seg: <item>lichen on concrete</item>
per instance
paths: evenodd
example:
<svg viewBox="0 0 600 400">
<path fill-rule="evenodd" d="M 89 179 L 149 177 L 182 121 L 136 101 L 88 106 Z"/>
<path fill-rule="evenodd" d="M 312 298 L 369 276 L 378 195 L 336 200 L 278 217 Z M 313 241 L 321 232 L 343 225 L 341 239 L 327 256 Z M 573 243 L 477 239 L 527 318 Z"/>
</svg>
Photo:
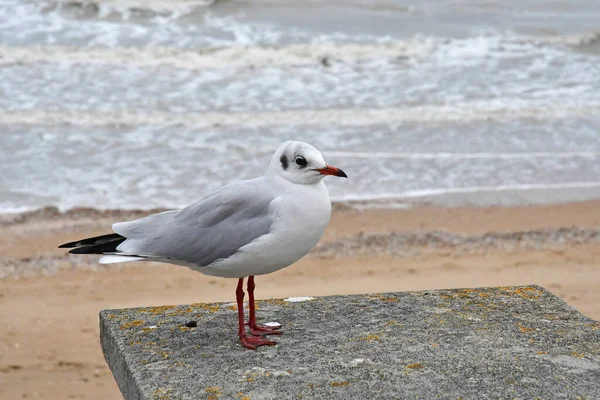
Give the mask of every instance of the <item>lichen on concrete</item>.
<svg viewBox="0 0 600 400">
<path fill-rule="evenodd" d="M 262 321 L 280 321 L 285 335 L 275 337 L 279 345 L 252 351 L 244 349 L 237 340 L 237 316 L 230 303 L 197 304 L 102 311 L 100 315 L 102 349 L 122 392 L 127 399 L 252 399 L 447 398 L 600 398 L 600 324 L 584 316 L 541 287 L 523 286 L 408 292 L 323 297 L 301 302 L 267 300 L 258 302 Z M 186 327 L 189 320 L 197 320 L 197 327 Z"/>
</svg>

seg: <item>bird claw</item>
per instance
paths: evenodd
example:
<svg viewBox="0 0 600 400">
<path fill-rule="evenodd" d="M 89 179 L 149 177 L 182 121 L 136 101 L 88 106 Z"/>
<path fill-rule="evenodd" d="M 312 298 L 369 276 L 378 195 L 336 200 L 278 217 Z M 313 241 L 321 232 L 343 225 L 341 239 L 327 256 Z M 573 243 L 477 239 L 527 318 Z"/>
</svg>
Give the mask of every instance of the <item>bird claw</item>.
<svg viewBox="0 0 600 400">
<path fill-rule="evenodd" d="M 257 336 L 274 335 L 278 335 L 283 334 L 283 331 L 280 331 L 281 326 L 275 327 L 271 327 L 255 325 L 253 326 L 249 326 L 249 330 L 251 334 Z"/>
<path fill-rule="evenodd" d="M 275 345 L 278 343 L 277 342 L 265 339 L 259 336 L 243 336 L 245 337 L 240 337 L 241 344 L 245 347 L 249 349 L 256 349 L 261 346 L 266 345 Z"/>
</svg>

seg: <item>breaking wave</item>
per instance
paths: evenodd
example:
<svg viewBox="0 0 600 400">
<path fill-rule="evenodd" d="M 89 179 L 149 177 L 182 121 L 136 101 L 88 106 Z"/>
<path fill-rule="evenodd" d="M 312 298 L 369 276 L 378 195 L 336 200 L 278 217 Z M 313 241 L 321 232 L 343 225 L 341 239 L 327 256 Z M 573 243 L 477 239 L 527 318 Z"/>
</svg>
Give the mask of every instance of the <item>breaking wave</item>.
<svg viewBox="0 0 600 400">
<path fill-rule="evenodd" d="M 283 45 L 239 44 L 193 49 L 153 46 L 143 47 L 86 47 L 49 45 L 14 46 L 0 45 L 0 65 L 46 63 L 88 65 L 103 65 L 147 67 L 166 66 L 183 69 L 199 70 L 225 68 L 257 68 L 313 65 L 327 67 L 334 63 L 344 63 L 359 64 L 377 60 L 398 63 L 415 61 L 438 52 L 445 58 L 447 64 L 466 62 L 464 55 L 505 57 L 511 54 L 518 55 L 528 51 L 539 52 L 536 47 L 561 45 L 575 47 L 586 47 L 600 42 L 600 31 L 575 35 L 544 37 L 520 37 L 482 36 L 460 39 L 455 39 L 428 37 L 416 37 L 399 40 L 385 40 L 373 43 L 341 43 L 321 41 Z"/>
<path fill-rule="evenodd" d="M 141 111 L 102 112 L 84 111 L 0 111 L 0 118 L 4 124 L 35 125 L 110 126 L 172 125 L 199 128 L 209 127 L 242 126 L 254 128 L 281 125 L 309 125 L 368 126 L 381 123 L 424 122 L 467 122 L 491 120 L 511 120 L 522 118 L 543 120 L 579 117 L 600 113 L 600 103 L 589 102 L 581 105 L 570 105 L 552 104 L 547 102 L 530 100 L 517 104 L 492 104 L 485 102 L 474 102 L 451 106 L 435 106 L 431 105 L 377 109 L 288 110 L 273 112 L 224 112 L 176 113 L 153 111 L 149 112 Z M 424 158 L 417 155 L 412 158 Z"/>
</svg>

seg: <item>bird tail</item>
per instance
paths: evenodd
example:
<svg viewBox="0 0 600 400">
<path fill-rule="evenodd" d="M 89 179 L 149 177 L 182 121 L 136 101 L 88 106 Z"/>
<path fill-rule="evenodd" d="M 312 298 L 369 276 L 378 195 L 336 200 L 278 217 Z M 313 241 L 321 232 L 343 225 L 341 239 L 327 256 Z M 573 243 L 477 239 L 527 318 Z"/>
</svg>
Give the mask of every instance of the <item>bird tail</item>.
<svg viewBox="0 0 600 400">
<path fill-rule="evenodd" d="M 72 248 L 68 253 L 75 254 L 101 254 L 117 252 L 117 247 L 127 239 L 125 237 L 115 233 L 78 240 L 60 245 L 59 248 Z"/>
<path fill-rule="evenodd" d="M 68 253 L 75 254 L 104 254 L 98 262 L 102 264 L 110 264 L 124 262 L 137 261 L 146 259 L 146 257 L 136 255 L 122 254 L 118 252 L 117 247 L 128 238 L 115 233 L 78 240 L 60 245 L 59 248 L 72 248 Z"/>
</svg>

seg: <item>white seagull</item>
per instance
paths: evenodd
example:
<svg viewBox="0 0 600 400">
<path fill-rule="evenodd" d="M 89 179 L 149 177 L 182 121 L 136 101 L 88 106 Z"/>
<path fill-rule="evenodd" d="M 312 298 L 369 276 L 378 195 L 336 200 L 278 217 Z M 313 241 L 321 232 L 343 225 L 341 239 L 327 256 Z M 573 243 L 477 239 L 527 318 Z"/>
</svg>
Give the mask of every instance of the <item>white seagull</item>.
<svg viewBox="0 0 600 400">
<path fill-rule="evenodd" d="M 238 279 L 236 294 L 239 326 L 238 332 L 241 343 L 245 348 L 254 349 L 263 345 L 275 345 L 274 341 L 264 339 L 263 335 L 280 334 L 279 327 L 257 326 L 254 299 L 254 276 L 273 272 L 293 264 L 305 255 L 318 243 L 330 220 L 331 204 L 328 191 L 322 180 L 327 175 L 348 178 L 341 169 L 328 165 L 319 151 L 308 143 L 289 141 L 279 147 L 273 156 L 266 172 L 262 177 L 229 184 L 181 210 L 166 211 L 132 221 L 115 223 L 111 226 L 114 233 L 63 244 L 60 248 L 74 248 L 68 253 L 79 254 L 104 254 L 99 263 L 105 264 L 145 260 L 182 265 L 208 275 Z M 246 276 L 249 296 L 249 335 L 246 334 L 243 304 L 244 295 L 243 282 Z"/>
</svg>

